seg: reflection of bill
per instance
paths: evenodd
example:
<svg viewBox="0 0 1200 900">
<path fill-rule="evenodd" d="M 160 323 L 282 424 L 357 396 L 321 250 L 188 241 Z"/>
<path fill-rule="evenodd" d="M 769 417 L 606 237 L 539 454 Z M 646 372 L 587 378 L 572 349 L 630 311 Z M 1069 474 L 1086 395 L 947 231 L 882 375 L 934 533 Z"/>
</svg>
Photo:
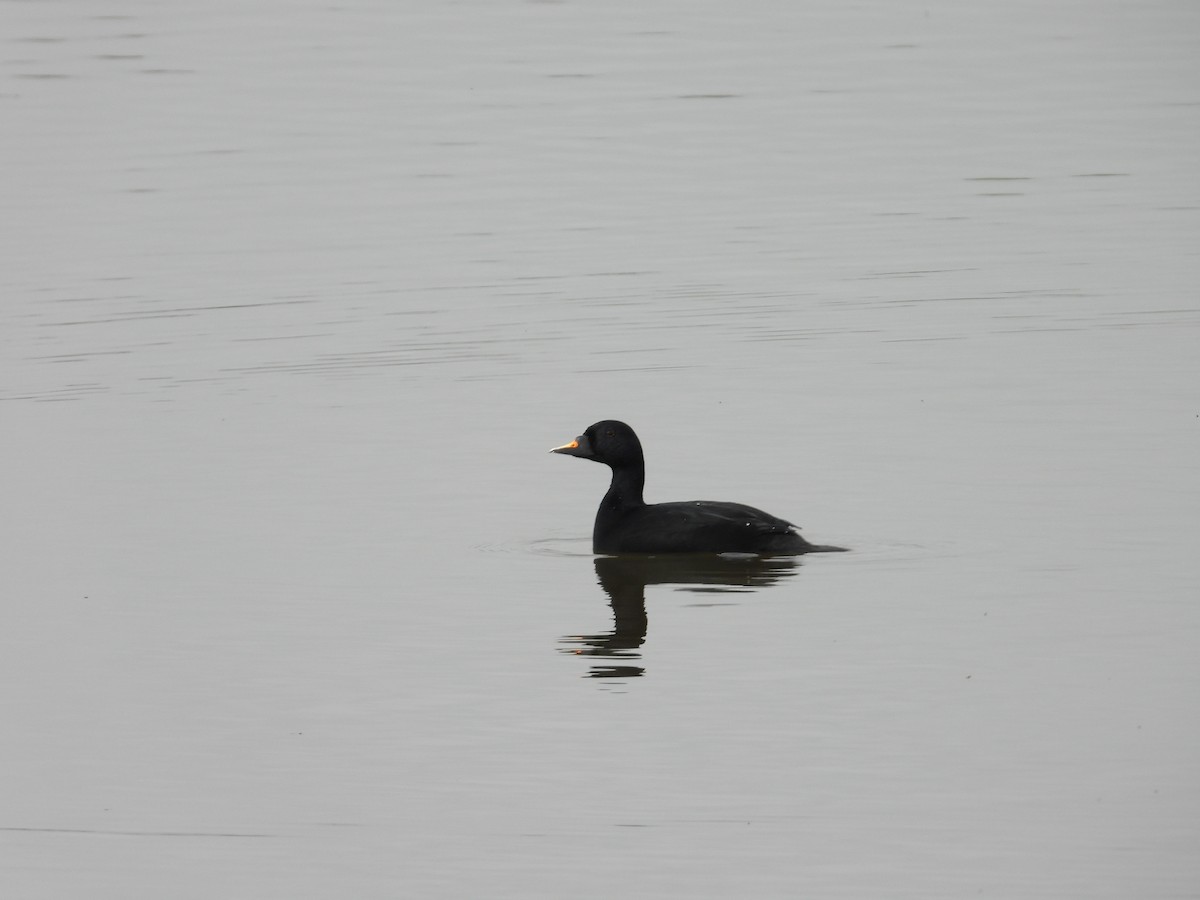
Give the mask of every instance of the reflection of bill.
<svg viewBox="0 0 1200 900">
<path fill-rule="evenodd" d="M 721 592 L 739 592 L 754 591 L 796 574 L 800 561 L 791 557 L 765 557 L 738 555 L 674 555 L 670 556 L 625 556 L 596 557 L 594 561 L 599 584 L 607 595 L 614 615 L 614 628 L 610 632 L 565 636 L 560 640 L 563 652 L 611 660 L 609 664 L 593 665 L 587 675 L 594 678 L 633 678 L 645 674 L 645 668 L 628 662 L 641 659 L 640 649 L 646 638 L 648 623 L 645 602 L 646 585 L 679 585 L 685 590 Z"/>
</svg>

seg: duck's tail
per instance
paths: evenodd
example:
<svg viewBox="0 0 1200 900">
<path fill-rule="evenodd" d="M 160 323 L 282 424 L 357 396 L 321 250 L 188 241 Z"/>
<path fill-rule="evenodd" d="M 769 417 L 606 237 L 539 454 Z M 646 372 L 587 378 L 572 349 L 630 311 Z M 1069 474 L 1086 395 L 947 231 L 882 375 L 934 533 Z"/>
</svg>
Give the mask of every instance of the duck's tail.
<svg viewBox="0 0 1200 900">
<path fill-rule="evenodd" d="M 804 553 L 811 553 L 838 552 L 848 552 L 850 548 L 846 548 L 829 545 L 821 545 L 809 544 Z"/>
</svg>

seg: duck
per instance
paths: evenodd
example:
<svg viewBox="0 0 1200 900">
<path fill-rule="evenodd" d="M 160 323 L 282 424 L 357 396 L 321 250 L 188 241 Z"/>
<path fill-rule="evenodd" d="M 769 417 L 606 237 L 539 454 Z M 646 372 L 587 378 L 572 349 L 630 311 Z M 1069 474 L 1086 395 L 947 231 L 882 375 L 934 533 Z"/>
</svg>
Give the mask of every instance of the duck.
<svg viewBox="0 0 1200 900">
<path fill-rule="evenodd" d="M 604 555 L 641 554 L 752 554 L 768 556 L 798 555 L 815 552 L 838 552 L 846 548 L 813 544 L 800 535 L 797 525 L 757 508 L 740 503 L 702 500 L 647 504 L 643 498 L 645 467 L 642 444 L 631 426 L 619 420 L 603 420 L 593 424 L 571 442 L 551 448 L 550 452 L 599 462 L 611 468 L 611 484 L 597 511 L 592 536 L 593 553 Z"/>
</svg>

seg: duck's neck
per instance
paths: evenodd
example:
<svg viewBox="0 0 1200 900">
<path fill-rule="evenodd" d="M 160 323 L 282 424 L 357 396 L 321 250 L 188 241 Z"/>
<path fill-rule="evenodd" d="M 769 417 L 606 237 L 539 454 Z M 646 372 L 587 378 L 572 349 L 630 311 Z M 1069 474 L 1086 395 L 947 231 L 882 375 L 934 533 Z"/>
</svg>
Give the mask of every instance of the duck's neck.
<svg viewBox="0 0 1200 900">
<path fill-rule="evenodd" d="M 613 468 L 610 487 L 601 504 L 601 512 L 619 512 L 645 505 L 643 500 L 644 474 L 644 466 Z"/>
</svg>

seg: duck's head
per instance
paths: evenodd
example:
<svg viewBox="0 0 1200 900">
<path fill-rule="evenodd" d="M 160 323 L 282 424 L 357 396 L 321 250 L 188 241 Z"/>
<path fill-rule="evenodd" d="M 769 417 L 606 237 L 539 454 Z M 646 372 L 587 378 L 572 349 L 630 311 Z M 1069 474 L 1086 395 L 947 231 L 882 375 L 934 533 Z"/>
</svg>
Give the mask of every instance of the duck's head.
<svg viewBox="0 0 1200 900">
<path fill-rule="evenodd" d="M 597 461 L 614 468 L 643 465 L 643 454 L 639 439 L 631 427 L 623 422 L 615 420 L 603 420 L 590 426 L 574 440 L 564 445 L 553 448 L 550 452 L 559 453 Z"/>
</svg>

